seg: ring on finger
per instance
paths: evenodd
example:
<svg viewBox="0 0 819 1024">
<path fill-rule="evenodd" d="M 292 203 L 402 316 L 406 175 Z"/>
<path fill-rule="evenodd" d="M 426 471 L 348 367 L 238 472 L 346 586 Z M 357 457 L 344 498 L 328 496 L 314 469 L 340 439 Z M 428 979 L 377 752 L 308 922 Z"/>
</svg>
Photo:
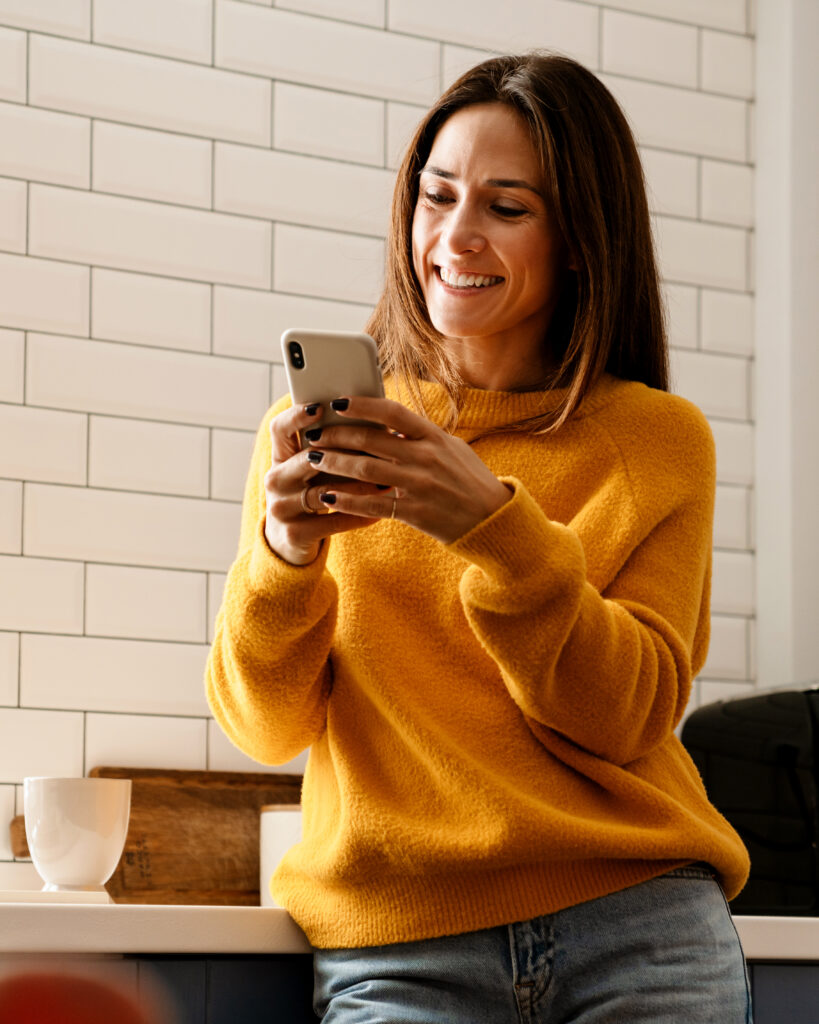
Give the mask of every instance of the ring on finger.
<svg viewBox="0 0 819 1024">
<path fill-rule="evenodd" d="M 316 509 L 315 509 L 308 505 L 307 496 L 310 489 L 309 485 L 304 487 L 300 494 L 300 501 L 303 511 L 307 514 L 314 515 L 318 514 Z"/>
<path fill-rule="evenodd" d="M 393 496 L 391 513 L 389 518 L 394 520 L 396 511 L 398 499 L 398 489 L 394 487 L 394 492 Z"/>
</svg>

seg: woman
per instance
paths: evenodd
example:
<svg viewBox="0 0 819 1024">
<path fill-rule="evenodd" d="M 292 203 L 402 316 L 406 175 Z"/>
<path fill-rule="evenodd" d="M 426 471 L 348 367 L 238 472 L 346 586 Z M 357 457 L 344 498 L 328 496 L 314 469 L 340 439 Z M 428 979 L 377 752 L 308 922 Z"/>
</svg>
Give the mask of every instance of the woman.
<svg viewBox="0 0 819 1024">
<path fill-rule="evenodd" d="M 318 422 L 320 409 L 277 404 L 261 425 L 246 491 L 239 553 L 228 578 L 206 679 L 212 710 L 231 740 L 262 763 L 284 763 L 310 745 L 303 792 L 304 840 L 289 852 L 273 877 L 273 890 L 316 946 L 316 1007 L 328 1024 L 375 1022 L 740 1022 L 750 1015 L 742 953 L 723 897 L 737 894 L 748 872 L 747 856 L 737 836 L 708 802 L 696 771 L 674 734 L 707 649 L 715 453 L 707 422 L 692 405 L 667 393 L 665 334 L 643 180 L 634 140 L 618 106 L 596 77 L 566 58 L 532 54 L 488 60 L 458 80 L 423 119 L 397 176 L 385 290 L 370 323 L 387 377 L 387 399 L 340 396 L 333 408 L 389 428 L 312 427 L 309 450 L 299 451 L 297 432 Z"/>
</svg>

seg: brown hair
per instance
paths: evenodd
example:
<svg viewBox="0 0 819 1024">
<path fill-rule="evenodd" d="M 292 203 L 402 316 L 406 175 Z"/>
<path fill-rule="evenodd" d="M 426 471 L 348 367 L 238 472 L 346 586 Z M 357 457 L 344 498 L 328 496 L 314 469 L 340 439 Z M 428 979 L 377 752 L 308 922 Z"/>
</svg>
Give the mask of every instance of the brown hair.
<svg viewBox="0 0 819 1024">
<path fill-rule="evenodd" d="M 392 206 L 384 289 L 367 327 L 378 343 L 384 372 L 394 376 L 401 392 L 407 391 L 415 407 L 423 409 L 418 378 L 438 381 L 449 393 L 453 407 L 447 427 L 451 429 L 457 420 L 463 384 L 445 348 L 443 337 L 433 328 L 413 266 L 411 232 L 418 195 L 418 180 L 440 126 L 457 110 L 479 103 L 499 102 L 514 108 L 526 123 L 542 167 L 545 187 L 573 266 L 544 341 L 562 365 L 542 386 L 566 388 L 560 402 L 537 417 L 512 426 L 532 432 L 554 431 L 569 418 L 604 371 L 668 391 L 666 331 L 643 175 L 637 148 L 622 109 L 598 78 L 578 63 L 563 56 L 534 52 L 489 59 L 466 72 L 442 95 L 419 124 L 398 171 Z"/>
</svg>

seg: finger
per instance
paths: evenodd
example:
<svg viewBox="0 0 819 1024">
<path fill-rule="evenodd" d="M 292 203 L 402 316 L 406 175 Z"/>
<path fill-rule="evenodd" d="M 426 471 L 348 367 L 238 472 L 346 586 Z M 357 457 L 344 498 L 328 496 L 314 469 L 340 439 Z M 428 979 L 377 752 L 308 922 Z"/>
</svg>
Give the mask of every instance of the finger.
<svg viewBox="0 0 819 1024">
<path fill-rule="evenodd" d="M 325 505 L 331 508 L 339 515 L 361 517 L 369 519 L 399 518 L 400 501 L 401 491 L 397 488 L 391 488 L 387 491 L 374 494 L 362 495 L 352 494 L 336 488 L 320 490 L 319 500 Z"/>
<path fill-rule="evenodd" d="M 301 430 L 308 429 L 318 422 L 322 408 L 318 402 L 309 404 L 293 406 L 281 412 L 271 420 L 270 431 L 274 460 L 288 457 L 299 450 L 301 446 L 298 435 Z"/>
<path fill-rule="evenodd" d="M 412 439 L 421 439 L 440 429 L 427 419 L 398 402 L 389 399 L 360 396 L 339 397 L 331 402 L 331 408 L 342 416 L 368 420 L 382 424 L 390 430 Z"/>
<path fill-rule="evenodd" d="M 371 494 L 378 488 L 385 489 L 396 486 L 406 487 L 411 486 L 416 474 L 414 470 L 386 457 L 376 457 L 356 451 L 327 449 L 308 453 L 308 457 L 321 458 L 313 465 L 319 465 L 323 474 L 330 477 L 329 481 L 316 481 L 332 487 L 336 482 L 335 478 L 342 478 L 358 485 L 342 487 L 347 493 L 362 493 Z M 366 489 L 361 491 L 361 485 L 366 485 Z M 391 446 L 386 444 L 383 449 L 387 449 Z M 383 434 L 380 430 L 374 433 Z M 399 440 L 393 444 L 401 444 Z"/>
</svg>

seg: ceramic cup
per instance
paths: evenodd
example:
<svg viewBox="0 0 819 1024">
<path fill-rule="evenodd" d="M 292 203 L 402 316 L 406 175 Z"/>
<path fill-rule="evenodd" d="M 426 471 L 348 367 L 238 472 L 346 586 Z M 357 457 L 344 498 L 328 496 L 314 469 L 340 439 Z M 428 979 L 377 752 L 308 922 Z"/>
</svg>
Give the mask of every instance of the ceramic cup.
<svg viewBox="0 0 819 1024">
<path fill-rule="evenodd" d="M 45 883 L 42 891 L 63 892 L 101 892 L 116 868 L 124 847 L 130 813 L 131 779 L 29 777 L 24 779 L 24 807 L 27 842 L 35 867 Z"/>
<path fill-rule="evenodd" d="M 261 807 L 260 820 L 260 902 L 262 907 L 278 907 L 270 891 L 270 881 L 276 867 L 286 852 L 302 839 L 302 813 L 299 805 L 265 805 Z"/>
</svg>

